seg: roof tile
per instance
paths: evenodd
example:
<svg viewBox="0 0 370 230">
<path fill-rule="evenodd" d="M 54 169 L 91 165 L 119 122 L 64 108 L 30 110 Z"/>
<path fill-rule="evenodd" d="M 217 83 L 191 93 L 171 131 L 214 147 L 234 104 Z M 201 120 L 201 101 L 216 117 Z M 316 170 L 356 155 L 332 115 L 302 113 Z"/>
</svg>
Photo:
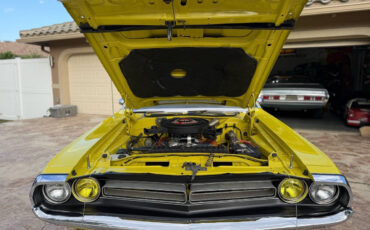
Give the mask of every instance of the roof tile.
<svg viewBox="0 0 370 230">
<path fill-rule="evenodd" d="M 24 30 L 20 31 L 20 37 L 23 38 L 27 38 L 34 37 L 51 35 L 58 34 L 75 33 L 81 31 L 75 22 L 65 22 L 67 23 L 56 24 L 28 30 Z"/>
</svg>

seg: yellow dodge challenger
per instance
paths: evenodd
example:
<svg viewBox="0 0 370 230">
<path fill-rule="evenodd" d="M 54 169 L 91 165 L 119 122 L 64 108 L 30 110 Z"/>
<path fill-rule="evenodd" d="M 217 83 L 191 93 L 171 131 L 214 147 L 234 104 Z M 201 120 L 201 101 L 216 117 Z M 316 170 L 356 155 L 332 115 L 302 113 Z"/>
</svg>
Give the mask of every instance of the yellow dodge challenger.
<svg viewBox="0 0 370 230">
<path fill-rule="evenodd" d="M 352 213 L 351 207 L 352 193 L 348 182 L 329 158 L 317 148 L 284 124 L 260 108 L 256 102 L 259 94 L 289 33 L 297 20 L 306 1 L 302 0 L 61 0 L 88 40 L 120 93 L 125 104 L 124 108 L 76 140 L 55 156 L 35 180 L 30 193 L 33 212 L 42 220 L 52 223 L 77 228 L 100 229 L 156 229 L 160 230 L 179 229 L 280 229 L 335 224 L 347 220 Z"/>
</svg>

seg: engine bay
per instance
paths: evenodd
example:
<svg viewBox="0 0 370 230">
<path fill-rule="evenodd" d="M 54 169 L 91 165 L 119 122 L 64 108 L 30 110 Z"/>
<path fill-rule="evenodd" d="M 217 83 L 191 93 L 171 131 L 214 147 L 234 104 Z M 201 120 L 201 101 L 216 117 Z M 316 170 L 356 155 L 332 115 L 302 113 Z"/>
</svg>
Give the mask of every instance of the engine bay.
<svg viewBox="0 0 370 230">
<path fill-rule="evenodd" d="M 236 124 L 230 124 L 226 122 L 221 123 L 218 118 L 207 119 L 196 117 L 175 117 L 173 118 L 156 118 L 153 126 L 145 128 L 136 136 L 131 135 L 129 140 L 126 143 L 126 148 L 122 148 L 118 150 L 117 154 L 148 153 L 215 153 L 240 154 L 259 159 L 263 157 L 257 146 L 250 141 L 244 140 L 248 134 L 242 131 Z"/>
</svg>

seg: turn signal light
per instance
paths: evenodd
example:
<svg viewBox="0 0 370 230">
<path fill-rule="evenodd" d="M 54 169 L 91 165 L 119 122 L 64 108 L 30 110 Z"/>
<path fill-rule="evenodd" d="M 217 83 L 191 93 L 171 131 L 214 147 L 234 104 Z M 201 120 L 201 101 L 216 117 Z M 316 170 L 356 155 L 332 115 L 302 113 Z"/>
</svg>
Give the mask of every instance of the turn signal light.
<svg viewBox="0 0 370 230">
<path fill-rule="evenodd" d="M 100 194 L 100 187 L 99 183 L 96 179 L 92 178 L 84 178 L 82 179 L 77 180 L 73 183 L 73 187 L 72 192 L 75 198 L 80 201 L 86 203 L 95 201 L 99 196 Z"/>
<path fill-rule="evenodd" d="M 291 203 L 297 203 L 303 200 L 307 195 L 308 191 L 307 184 L 303 181 L 298 179 L 292 178 L 288 178 L 286 179 L 285 179 L 279 184 L 278 191 L 280 197 L 284 202 Z"/>
</svg>

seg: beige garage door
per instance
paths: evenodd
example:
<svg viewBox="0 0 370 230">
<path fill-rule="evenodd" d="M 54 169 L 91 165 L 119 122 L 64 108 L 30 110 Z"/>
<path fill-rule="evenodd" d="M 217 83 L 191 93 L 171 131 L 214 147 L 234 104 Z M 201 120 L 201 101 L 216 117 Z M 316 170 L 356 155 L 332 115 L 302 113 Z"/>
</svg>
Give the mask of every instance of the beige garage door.
<svg viewBox="0 0 370 230">
<path fill-rule="evenodd" d="M 117 111 L 122 107 L 117 103 L 120 96 L 105 70 L 95 54 L 83 54 L 79 55 L 74 55 L 69 58 L 68 63 L 68 68 L 70 91 L 71 105 L 78 105 L 78 112 L 86 114 L 112 114 L 112 110 Z M 113 93 L 113 99 L 111 98 Z"/>
</svg>

